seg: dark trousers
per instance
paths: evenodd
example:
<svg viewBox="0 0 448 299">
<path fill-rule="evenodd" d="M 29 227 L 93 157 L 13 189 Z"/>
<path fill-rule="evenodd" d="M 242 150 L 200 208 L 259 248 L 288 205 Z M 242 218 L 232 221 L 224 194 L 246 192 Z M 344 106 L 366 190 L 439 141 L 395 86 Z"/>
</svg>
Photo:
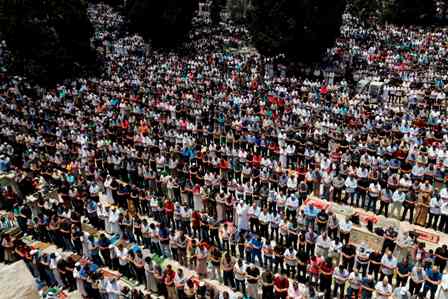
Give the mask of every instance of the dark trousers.
<svg viewBox="0 0 448 299">
<path fill-rule="evenodd" d="M 297 278 L 299 282 L 304 283 L 305 283 L 307 279 L 306 276 L 307 270 L 305 265 L 298 264 L 297 269 Z M 331 286 L 331 281 L 329 285 Z"/>
<path fill-rule="evenodd" d="M 426 282 L 422 293 L 422 297 L 425 298 L 429 290 L 430 294 L 430 299 L 434 299 L 435 298 L 435 294 L 437 290 L 437 286 L 429 286 Z"/>
<path fill-rule="evenodd" d="M 397 281 L 396 287 L 403 286 L 405 286 L 407 284 L 408 278 L 409 277 L 401 277 L 397 275 L 396 277 L 396 281 Z"/>
<path fill-rule="evenodd" d="M 369 269 L 369 274 L 372 274 L 373 272 L 374 280 L 377 281 L 378 281 L 379 271 L 379 266 L 375 266 L 377 265 L 373 266 L 374 267 L 370 266 Z"/>
<path fill-rule="evenodd" d="M 250 229 L 252 233 L 254 233 L 258 234 L 259 232 L 259 220 L 256 218 L 251 218 L 250 221 Z"/>
<path fill-rule="evenodd" d="M 448 215 L 441 214 L 440 219 L 438 230 L 445 233 L 448 233 Z"/>
<path fill-rule="evenodd" d="M 119 265 L 119 267 L 118 267 L 121 274 L 125 275 L 124 276 L 129 278 L 130 276 L 129 265 L 127 264 L 125 265 Z"/>
<path fill-rule="evenodd" d="M 429 213 L 429 218 L 426 227 L 431 227 L 435 230 L 437 230 L 438 226 L 438 222 L 440 215 L 432 214 L 434 213 Z"/>
<path fill-rule="evenodd" d="M 268 237 L 268 224 L 262 223 L 261 222 L 259 226 L 260 230 L 260 236 L 263 237 L 267 239 Z"/>
<path fill-rule="evenodd" d="M 259 263 L 260 266 L 263 266 L 263 261 L 261 251 L 257 250 L 253 250 L 252 253 L 252 257 L 251 262 L 254 263 L 255 263 L 255 259 L 257 259 Z"/>
<path fill-rule="evenodd" d="M 331 296 L 331 285 L 332 279 L 331 275 L 330 277 L 321 274 L 320 277 L 320 283 L 319 288 L 320 286 L 320 291 L 325 293 L 325 298 L 330 298 Z"/>
<path fill-rule="evenodd" d="M 279 266 L 280 268 L 280 272 L 283 271 L 284 268 L 283 263 L 283 258 L 277 257 L 277 255 L 274 259 L 274 272 L 277 273 L 279 272 Z"/>
<path fill-rule="evenodd" d="M 409 291 L 411 295 L 415 295 L 419 296 L 420 295 L 420 291 L 422 286 L 422 283 L 416 284 L 411 278 L 409 286 Z"/>
<path fill-rule="evenodd" d="M 335 239 L 336 238 L 338 233 L 338 229 L 337 227 L 335 228 L 330 228 L 329 226 L 328 231 L 328 235 L 331 239 Z"/>
<path fill-rule="evenodd" d="M 308 256 L 314 256 L 315 246 L 315 244 L 306 243 L 306 252 Z"/>
<path fill-rule="evenodd" d="M 343 244 L 348 244 L 350 236 L 350 233 L 345 233 L 341 231 L 340 232 L 340 239 Z"/>
<path fill-rule="evenodd" d="M 101 254 L 104 260 L 104 263 L 109 267 L 113 266 L 111 264 L 110 251 L 107 249 L 104 250 L 101 250 Z"/>
<path fill-rule="evenodd" d="M 345 268 L 349 270 L 350 273 L 353 269 L 354 265 L 354 258 L 348 259 L 344 257 L 343 258 L 343 264 Z"/>
<path fill-rule="evenodd" d="M 335 281 L 333 292 L 333 298 L 337 297 L 338 291 L 339 288 L 339 298 L 343 298 L 344 296 L 344 290 L 345 284 L 339 284 L 336 282 Z"/>
<path fill-rule="evenodd" d="M 338 203 L 341 201 L 341 196 L 342 190 L 339 188 L 335 188 L 333 191 L 333 201 L 334 201 Z"/>
<path fill-rule="evenodd" d="M 377 199 L 378 199 L 377 197 L 373 197 L 369 195 L 368 198 L 367 211 L 372 210 L 374 214 L 375 212 L 376 214 Z"/>
<path fill-rule="evenodd" d="M 287 272 L 288 274 L 288 278 L 289 276 L 292 280 L 295 276 L 296 265 L 295 267 L 295 265 L 287 264 L 286 265 Z"/>
<path fill-rule="evenodd" d="M 385 218 L 386 217 L 388 217 L 389 208 L 389 204 L 391 203 L 385 203 L 384 201 L 380 201 L 380 208 L 378 214 L 379 214 L 383 213 L 383 209 L 384 211 Z"/>
<path fill-rule="evenodd" d="M 414 213 L 414 209 L 415 207 L 413 205 L 411 206 L 405 204 L 404 207 L 403 214 L 401 220 L 402 221 L 404 221 L 409 210 L 409 222 L 412 223 L 413 221 Z"/>
<path fill-rule="evenodd" d="M 227 287 L 235 288 L 235 284 L 234 275 L 233 271 L 223 271 L 223 277 L 224 285 L 229 286 Z"/>
<path fill-rule="evenodd" d="M 245 282 L 244 280 L 240 280 L 236 279 L 235 281 L 236 287 L 237 290 L 243 293 L 244 296 L 246 293 L 246 289 Z"/>
</svg>

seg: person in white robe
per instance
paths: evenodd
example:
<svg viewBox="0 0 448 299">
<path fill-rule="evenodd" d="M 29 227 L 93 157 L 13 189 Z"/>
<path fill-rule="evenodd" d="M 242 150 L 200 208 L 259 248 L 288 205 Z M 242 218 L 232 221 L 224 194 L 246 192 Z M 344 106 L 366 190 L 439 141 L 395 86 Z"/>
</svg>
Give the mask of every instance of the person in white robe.
<svg viewBox="0 0 448 299">
<path fill-rule="evenodd" d="M 108 298 L 109 299 L 119 299 L 119 298 L 121 294 L 121 289 L 118 283 L 114 277 L 112 280 L 108 281 L 108 282 L 106 286 L 106 291 Z"/>
<path fill-rule="evenodd" d="M 248 211 L 249 207 L 245 204 L 240 202 L 240 203 L 237 207 L 236 211 L 237 217 L 237 227 L 238 231 L 247 231 L 249 228 L 249 220 Z"/>
<path fill-rule="evenodd" d="M 113 234 L 118 234 L 120 233 L 119 218 L 119 212 L 116 207 L 112 207 L 109 212 L 108 223 L 109 221 L 110 229 L 110 233 Z"/>
</svg>

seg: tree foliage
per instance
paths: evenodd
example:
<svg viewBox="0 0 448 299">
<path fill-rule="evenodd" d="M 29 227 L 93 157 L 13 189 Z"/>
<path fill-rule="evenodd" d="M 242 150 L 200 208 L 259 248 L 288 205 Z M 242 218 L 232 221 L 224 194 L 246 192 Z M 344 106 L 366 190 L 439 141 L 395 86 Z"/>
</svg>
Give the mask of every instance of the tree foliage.
<svg viewBox="0 0 448 299">
<path fill-rule="evenodd" d="M 191 28 L 196 0 L 166 0 L 162 1 L 156 0 L 134 0 L 130 6 L 128 11 L 128 15 L 130 22 L 130 29 L 135 32 L 139 32 L 144 36 L 151 39 L 153 46 L 160 47 L 171 47 L 175 46 L 184 39 Z"/>
<path fill-rule="evenodd" d="M 348 3 L 349 12 L 353 15 L 358 17 L 361 21 L 365 22 L 371 17 L 376 17 L 380 15 L 381 13 L 381 1 L 377 0 L 350 0 Z"/>
<path fill-rule="evenodd" d="M 358 17 L 365 22 L 371 17 L 377 17 L 377 20 L 385 22 L 389 22 L 399 24 L 413 24 L 426 23 L 432 21 L 436 11 L 436 0 L 349 0 L 349 13 Z"/>
<path fill-rule="evenodd" d="M 294 1 L 284 0 L 265 0 L 263 1 L 254 1 L 253 5 L 250 28 L 252 32 L 254 46 L 258 49 L 260 53 L 270 56 L 276 55 L 282 53 L 286 55 L 291 59 L 306 62 L 312 60 L 319 59 L 325 49 L 333 44 L 339 32 L 340 25 L 342 24 L 342 15 L 344 11 L 346 2 L 345 0 L 322 0 L 318 1 L 308 0 L 298 0 Z"/>
<path fill-rule="evenodd" d="M 251 1 L 249 0 L 228 0 L 226 6 L 226 8 L 229 13 L 231 18 L 238 23 L 244 23 L 247 19 L 249 11 L 251 8 Z"/>
<path fill-rule="evenodd" d="M 435 14 L 435 0 L 389 0 L 383 2 L 384 7 L 383 14 L 383 19 L 386 21 L 399 24 L 413 24 L 426 23 L 432 20 Z"/>
<path fill-rule="evenodd" d="M 210 11 L 210 16 L 212 24 L 217 25 L 219 24 L 221 17 L 220 18 L 221 13 L 225 7 L 226 5 L 226 0 L 211 0 Z"/>
<path fill-rule="evenodd" d="M 71 77 L 83 70 L 85 65 L 92 65 L 95 61 L 95 53 L 90 46 L 90 37 L 93 33 L 93 29 L 87 15 L 87 3 L 81 0 L 4 0 L 2 10 L 2 16 L 0 20 L 1 32 L 13 54 L 12 71 L 23 73 L 30 78 L 41 84 L 51 84 L 61 79 Z"/>
</svg>

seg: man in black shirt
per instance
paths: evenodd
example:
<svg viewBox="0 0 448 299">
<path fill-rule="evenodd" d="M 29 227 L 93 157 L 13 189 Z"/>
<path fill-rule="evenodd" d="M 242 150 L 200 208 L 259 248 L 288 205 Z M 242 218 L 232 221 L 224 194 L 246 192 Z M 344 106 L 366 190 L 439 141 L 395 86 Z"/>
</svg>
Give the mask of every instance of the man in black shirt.
<svg viewBox="0 0 448 299">
<path fill-rule="evenodd" d="M 374 274 L 374 280 L 377 281 L 381 264 L 381 260 L 383 255 L 378 251 L 374 251 L 370 254 L 369 259 L 370 260 L 369 267 L 369 274 L 370 276 L 373 272 Z"/>
<path fill-rule="evenodd" d="M 316 221 L 318 229 L 319 234 L 321 234 L 321 232 L 326 231 L 328 220 L 329 217 L 327 213 L 324 209 L 321 209 L 317 216 L 317 220 Z"/>
<path fill-rule="evenodd" d="M 371 299 L 372 297 L 373 292 L 375 289 L 375 281 L 373 280 L 371 275 L 370 274 L 366 276 L 368 277 L 363 278 L 362 283 L 361 281 L 362 295 L 362 299 Z"/>
<path fill-rule="evenodd" d="M 253 264 L 251 264 L 246 271 L 247 279 L 247 284 L 248 284 L 247 288 L 248 296 L 252 298 L 259 298 L 258 293 L 258 283 L 260 275 L 260 270 Z"/>
<path fill-rule="evenodd" d="M 404 221 L 406 217 L 408 210 L 409 212 L 409 221 L 412 225 L 414 214 L 415 205 L 417 197 L 417 196 L 414 190 L 411 190 L 407 195 L 405 201 L 403 202 L 403 206 L 404 208 L 402 216 L 401 221 Z"/>
<path fill-rule="evenodd" d="M 387 227 L 384 233 L 384 241 L 382 251 L 383 255 L 388 248 L 391 252 L 393 252 L 396 246 L 396 242 L 398 234 L 392 226 L 388 226 L 390 227 Z"/>
<path fill-rule="evenodd" d="M 306 252 L 303 248 L 299 248 L 296 255 L 297 261 L 297 278 L 299 282 L 304 283 L 306 282 L 306 275 L 307 265 L 309 257 Z"/>
<path fill-rule="evenodd" d="M 274 268 L 274 272 L 277 273 L 279 272 L 278 269 L 280 265 L 280 270 L 283 271 L 284 269 L 283 263 L 284 259 L 284 255 L 283 255 L 285 250 L 284 249 L 280 244 L 277 244 L 274 248 L 274 264 L 275 264 Z"/>
<path fill-rule="evenodd" d="M 438 266 L 439 268 L 440 273 L 444 273 L 444 270 L 446 266 L 448 258 L 448 249 L 446 244 L 445 244 L 441 246 L 443 247 L 438 247 L 435 251 L 435 260 L 434 264 Z"/>
<path fill-rule="evenodd" d="M 344 267 L 349 270 L 350 273 L 353 269 L 355 257 L 356 252 L 356 248 L 353 244 L 349 243 L 345 244 L 344 244 L 341 250 L 342 252 L 342 258 Z"/>
</svg>

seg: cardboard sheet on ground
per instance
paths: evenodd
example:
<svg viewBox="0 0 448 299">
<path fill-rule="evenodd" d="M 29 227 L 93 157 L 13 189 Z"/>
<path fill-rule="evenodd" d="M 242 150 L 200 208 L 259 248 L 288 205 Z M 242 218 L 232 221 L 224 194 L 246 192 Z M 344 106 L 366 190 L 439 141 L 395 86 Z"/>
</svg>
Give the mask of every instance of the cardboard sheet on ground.
<svg viewBox="0 0 448 299">
<path fill-rule="evenodd" d="M 366 243 L 371 250 L 381 251 L 383 245 L 384 239 L 384 238 L 368 231 L 361 229 L 357 227 L 353 227 L 350 236 L 350 242 L 357 246 L 361 245 L 362 243 Z"/>
<path fill-rule="evenodd" d="M 33 277 L 27 267 L 23 261 L 19 261 L 10 265 L 0 266 L 0 299 L 39 299 L 40 297 L 36 285 L 35 281 Z"/>
</svg>

